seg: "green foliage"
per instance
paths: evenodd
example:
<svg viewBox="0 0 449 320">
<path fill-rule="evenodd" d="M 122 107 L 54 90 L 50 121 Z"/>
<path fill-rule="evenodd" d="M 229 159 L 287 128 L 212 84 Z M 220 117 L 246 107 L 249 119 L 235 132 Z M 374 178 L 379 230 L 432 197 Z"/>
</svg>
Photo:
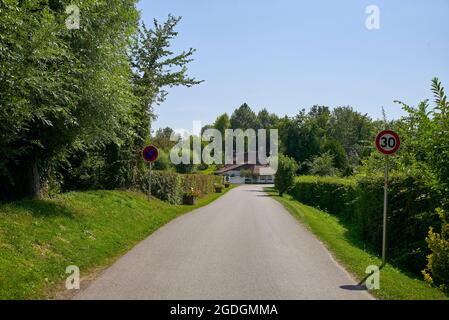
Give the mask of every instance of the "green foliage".
<svg viewBox="0 0 449 320">
<path fill-rule="evenodd" d="M 291 193 L 300 202 L 319 208 L 339 217 L 345 221 L 351 221 L 351 233 L 376 254 L 380 253 L 382 238 L 383 176 L 366 176 L 351 180 L 328 178 L 298 178 Z M 392 175 L 389 188 L 388 229 L 388 258 L 390 262 L 409 271 L 419 274 L 424 267 L 428 251 L 425 239 L 429 227 L 438 227 L 439 222 L 434 212 L 435 207 L 441 200 L 441 196 L 433 192 L 424 182 L 424 178 L 419 176 L 415 177 L 398 175 Z"/>
<path fill-rule="evenodd" d="M 302 176 L 296 179 L 294 186 L 290 193 L 299 201 L 305 204 L 311 205 L 328 212 L 343 217 L 349 217 L 353 215 L 354 209 L 355 189 L 353 180 L 330 177 Z"/>
<path fill-rule="evenodd" d="M 159 149 L 158 152 L 158 157 L 155 162 L 154 161 L 153 168 L 156 170 L 168 170 L 173 167 L 173 166 L 170 159 L 168 154 L 162 149 Z"/>
<path fill-rule="evenodd" d="M 289 191 L 293 187 L 296 174 L 299 167 L 295 160 L 293 158 L 280 154 L 278 161 L 278 169 L 275 175 L 275 186 L 278 191 L 280 196 Z"/>
<path fill-rule="evenodd" d="M 162 103 L 165 99 L 167 94 L 165 87 L 183 86 L 190 87 L 203 82 L 187 75 L 187 65 L 194 60 L 192 58 L 195 50 L 191 48 L 176 55 L 170 50 L 171 42 L 178 34 L 174 29 L 182 18 L 169 15 L 167 21 L 161 25 L 155 18 L 152 29 L 147 28 L 145 24 L 140 28 L 131 48 L 131 65 L 133 72 L 133 79 L 134 93 L 139 99 L 140 105 L 137 111 L 138 124 L 136 130 L 140 141 L 144 141 L 150 134 L 150 126 L 151 122 L 154 118 L 153 109 L 153 105 Z"/>
<path fill-rule="evenodd" d="M 160 199 L 168 202 L 172 204 L 181 204 L 184 193 L 194 189 L 200 197 L 215 192 L 214 184 L 222 182 L 222 177 L 212 175 L 196 174 L 179 174 L 175 172 L 161 171 L 152 170 L 152 195 Z M 148 173 L 140 177 L 140 190 L 144 192 L 148 192 Z"/>
<path fill-rule="evenodd" d="M 301 164 L 308 163 L 318 156 L 329 151 L 333 156 L 335 161 L 334 166 L 341 170 L 345 174 L 350 174 L 352 171 L 352 167 L 357 167 L 363 159 L 369 156 L 375 132 L 373 122 L 370 118 L 355 111 L 349 107 L 338 107 L 331 111 L 328 107 L 322 106 L 313 106 L 307 114 L 303 109 L 295 116 L 291 118 L 286 117 L 278 121 L 280 140 L 280 148 L 281 152 L 292 157 Z M 306 164 L 300 167 L 300 173 L 307 173 L 309 168 Z"/>
<path fill-rule="evenodd" d="M 215 188 L 214 185 L 222 182 L 222 177 L 218 176 L 211 175 L 197 174 L 189 174 L 183 175 L 184 181 L 183 189 L 188 191 L 191 187 L 198 191 L 201 196 L 215 192 Z"/>
<path fill-rule="evenodd" d="M 447 211 L 446 212 L 440 208 L 437 211 L 442 221 L 441 233 L 434 232 L 433 228 L 430 228 L 428 235 L 426 239 L 428 245 L 431 252 L 428 256 L 428 262 L 427 267 L 423 272 L 426 281 L 431 284 L 436 285 L 444 291 L 449 293 L 449 224 Z"/>
<path fill-rule="evenodd" d="M 173 172 L 159 171 L 153 171 L 152 176 L 151 183 L 152 195 L 160 199 L 168 202 L 172 204 L 178 204 L 182 203 L 182 192 L 184 184 L 183 176 Z M 143 185 L 142 191 L 148 190 L 148 182 L 145 178 Z"/>
<path fill-rule="evenodd" d="M 348 166 L 348 158 L 345 150 L 343 146 L 338 140 L 332 139 L 328 139 L 323 143 L 322 148 L 322 152 L 324 153 L 328 153 L 332 156 L 333 160 L 332 162 L 336 169 L 338 169 L 342 171 L 346 170 Z"/>
<path fill-rule="evenodd" d="M 244 104 L 234 111 L 230 119 L 231 128 L 234 129 L 240 129 L 244 130 L 249 129 L 256 129 L 257 121 L 257 117 L 256 115 L 246 103 L 244 103 Z"/>
<path fill-rule="evenodd" d="M 331 176 L 336 175 L 340 172 L 334 167 L 334 157 L 329 151 L 320 155 L 314 156 L 311 161 L 308 161 L 303 164 L 309 168 L 308 173 L 312 175 L 325 176 Z"/>
<path fill-rule="evenodd" d="M 279 123 L 279 118 L 276 114 L 272 113 L 269 113 L 267 109 L 265 109 L 265 108 L 258 112 L 257 117 L 256 123 L 257 125 L 257 129 L 270 129 L 272 128 L 277 129 L 278 121 Z"/>
<path fill-rule="evenodd" d="M 221 132 L 223 138 L 225 135 L 225 130 L 230 128 L 231 127 L 231 123 L 228 115 L 226 114 L 228 113 L 221 114 L 223 115 L 218 116 L 213 125 L 213 127 Z"/>
<path fill-rule="evenodd" d="M 153 29 L 138 28 L 138 13 L 135 0 L 87 1 L 77 3 L 81 12 L 81 28 L 77 30 L 68 30 L 65 25 L 67 1 L 1 1 L 2 22 L 0 28 L 0 50 L 2 58 L 0 62 L 0 152 L 5 156 L 0 159 L 0 198 L 20 197 L 28 194 L 38 198 L 42 193 L 40 186 L 49 184 L 50 172 L 56 172 L 62 190 L 129 187 L 137 184 L 139 172 L 146 169 L 140 154 L 150 137 L 150 124 L 154 118 L 153 105 L 162 102 L 166 95 L 165 88 L 171 86 L 192 86 L 201 82 L 187 75 L 187 64 L 192 61 L 193 48 L 176 55 L 170 50 L 171 42 L 177 35 L 175 28 L 181 18 L 170 16 L 164 24 L 154 20 Z M 163 139 L 163 148 L 169 147 L 170 143 Z"/>
<path fill-rule="evenodd" d="M 1 152 L 7 156 L 0 161 L 0 174 L 9 178 L 10 187 L 14 192 L 39 196 L 39 187 L 45 177 L 40 177 L 40 173 L 48 171 L 48 166 L 54 159 L 63 157 L 69 148 L 77 144 L 99 144 L 122 139 L 121 124 L 130 121 L 129 114 L 136 101 L 131 92 L 130 71 L 126 49 L 129 38 L 136 29 L 138 16 L 134 0 L 120 1 L 89 1 L 78 4 L 83 14 L 82 28 L 78 30 L 68 30 L 65 25 L 66 14 L 63 6 L 56 5 L 56 2 L 20 1 L 8 1 L 1 4 L 2 17 L 6 17 L 7 21 L 2 21 L 0 44 L 2 55 L 0 66 L 0 99 L 2 103 L 0 116 Z M 17 175 L 17 171 L 26 172 L 25 176 Z M 101 21 L 97 18 L 100 13 L 102 17 Z"/>
</svg>

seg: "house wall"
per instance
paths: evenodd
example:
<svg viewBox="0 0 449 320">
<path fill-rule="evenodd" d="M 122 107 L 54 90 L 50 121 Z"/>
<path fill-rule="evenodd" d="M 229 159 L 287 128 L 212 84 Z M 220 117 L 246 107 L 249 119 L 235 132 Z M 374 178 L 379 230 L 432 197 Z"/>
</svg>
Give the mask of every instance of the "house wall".
<svg viewBox="0 0 449 320">
<path fill-rule="evenodd" d="M 230 178 L 230 183 L 237 184 L 245 184 L 245 178 L 240 176 L 240 170 L 231 170 L 233 171 L 229 171 L 224 175 L 228 175 Z M 258 176 L 257 179 L 252 181 L 252 183 L 271 184 L 274 183 L 274 177 L 275 176 L 272 175 L 268 176 Z M 251 183 L 251 182 L 248 178 L 248 183 Z"/>
</svg>

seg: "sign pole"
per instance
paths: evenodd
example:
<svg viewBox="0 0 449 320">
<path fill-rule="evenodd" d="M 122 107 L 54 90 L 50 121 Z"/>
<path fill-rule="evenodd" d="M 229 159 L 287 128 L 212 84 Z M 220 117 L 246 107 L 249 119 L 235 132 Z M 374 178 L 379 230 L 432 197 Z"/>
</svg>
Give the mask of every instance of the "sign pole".
<svg viewBox="0 0 449 320">
<path fill-rule="evenodd" d="M 152 164 L 158 157 L 158 151 L 156 147 L 152 146 L 148 146 L 143 150 L 142 154 L 145 161 L 149 162 L 149 166 L 148 185 L 148 199 L 150 202 L 151 198 L 151 192 L 152 172 Z"/>
<path fill-rule="evenodd" d="M 152 162 L 150 162 L 149 165 L 149 180 L 148 195 L 148 199 L 150 202 L 151 198 L 151 190 L 152 174 Z"/>
<path fill-rule="evenodd" d="M 382 246 L 382 262 L 381 269 L 386 263 L 386 257 L 387 225 L 387 219 L 388 199 L 388 195 L 389 173 L 389 159 L 388 155 L 385 155 L 384 179 L 384 197 L 383 218 L 383 225 Z"/>
</svg>

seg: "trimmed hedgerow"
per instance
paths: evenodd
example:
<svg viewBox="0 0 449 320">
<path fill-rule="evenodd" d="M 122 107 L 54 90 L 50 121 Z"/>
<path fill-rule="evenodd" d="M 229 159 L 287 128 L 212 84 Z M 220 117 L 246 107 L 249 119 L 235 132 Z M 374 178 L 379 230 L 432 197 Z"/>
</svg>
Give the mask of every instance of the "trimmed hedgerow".
<svg viewBox="0 0 449 320">
<path fill-rule="evenodd" d="M 214 184 L 222 182 L 222 177 L 210 175 L 192 174 L 183 175 L 174 172 L 153 170 L 152 175 L 152 195 L 160 199 L 168 202 L 172 204 L 181 204 L 182 200 L 183 194 L 192 188 L 202 196 L 215 192 Z M 147 192 L 148 190 L 148 177 L 141 177 L 140 187 L 142 191 Z"/>
<path fill-rule="evenodd" d="M 338 216 L 349 226 L 351 234 L 355 235 L 367 248 L 377 253 L 381 253 L 383 206 L 383 189 L 384 181 L 382 176 L 372 176 L 353 179 L 327 178 L 315 177 L 301 177 L 297 179 L 291 193 L 298 201 L 321 209 Z M 441 224 L 435 210 L 441 202 L 440 195 L 434 191 L 423 181 L 424 177 L 416 177 L 397 175 L 393 175 L 390 180 L 389 191 L 388 224 L 388 255 L 389 261 L 398 266 L 417 274 L 426 267 L 426 256 L 430 253 L 425 240 L 430 226 L 439 231 Z"/>
<path fill-rule="evenodd" d="M 187 174 L 183 175 L 184 181 L 184 191 L 188 191 L 192 188 L 197 191 L 202 195 L 213 193 L 215 192 L 214 185 L 222 183 L 222 177 L 218 176 L 199 174 Z"/>
<path fill-rule="evenodd" d="M 347 217 L 351 216 L 354 210 L 355 184 L 353 180 L 328 177 L 305 176 L 296 179 L 293 189 L 290 192 L 297 200 L 305 204 L 313 206 L 333 214 Z"/>
</svg>

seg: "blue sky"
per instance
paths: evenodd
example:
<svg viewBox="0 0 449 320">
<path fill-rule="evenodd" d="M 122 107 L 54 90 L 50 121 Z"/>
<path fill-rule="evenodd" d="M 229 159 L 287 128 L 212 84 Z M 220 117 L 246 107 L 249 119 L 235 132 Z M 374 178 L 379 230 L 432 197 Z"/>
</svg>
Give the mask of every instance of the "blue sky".
<svg viewBox="0 0 449 320">
<path fill-rule="evenodd" d="M 368 1 L 358 0 L 337 1 L 327 0 L 304 1 L 296 0 L 146 0 L 139 3 L 143 21 L 150 25 L 153 18 L 163 21 L 169 13 L 183 17 L 177 29 L 179 35 L 171 47 L 176 51 L 192 47 L 197 49 L 194 62 L 189 65 L 190 74 L 206 82 L 193 88 L 171 88 L 166 102 L 155 108 L 159 118 L 153 128 L 166 127 L 191 129 L 193 120 L 201 120 L 203 124 L 212 123 L 219 114 L 226 112 L 230 113 L 245 101 L 256 111 L 265 108 L 279 115 L 294 115 L 302 108 L 308 108 L 315 104 L 331 106 L 350 105 L 356 110 L 376 118 L 381 117 L 381 106 L 385 108 L 388 118 L 397 118 L 403 114 L 399 106 L 392 102 L 397 99 L 413 105 L 425 98 L 431 98 L 430 89 L 431 79 L 437 75 L 449 91 L 449 0 Z M 368 5 L 377 5 L 380 10 L 380 30 L 368 30 L 365 26 L 366 15 L 365 10 Z"/>
</svg>

